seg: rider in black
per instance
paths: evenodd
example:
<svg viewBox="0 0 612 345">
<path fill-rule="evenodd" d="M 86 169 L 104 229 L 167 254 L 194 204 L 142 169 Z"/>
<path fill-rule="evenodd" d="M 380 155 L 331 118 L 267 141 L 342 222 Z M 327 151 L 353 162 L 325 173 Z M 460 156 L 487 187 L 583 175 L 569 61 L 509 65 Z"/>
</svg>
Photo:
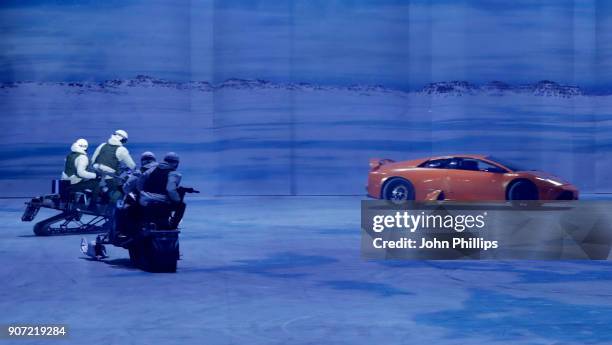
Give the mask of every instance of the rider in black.
<svg viewBox="0 0 612 345">
<path fill-rule="evenodd" d="M 142 153 L 140 159 L 141 165 L 139 169 L 133 170 L 122 187 L 124 194 L 134 193 L 135 196 L 137 196 L 139 192 L 138 187 L 138 181 L 143 174 L 148 170 L 158 165 L 155 155 L 151 151 L 147 151 Z"/>
<path fill-rule="evenodd" d="M 179 156 L 173 152 L 168 152 L 163 161 L 156 166 L 146 171 L 139 180 L 140 200 L 140 205 L 146 208 L 150 208 L 148 214 L 156 216 L 155 221 L 159 226 L 171 229 L 177 228 L 184 214 L 186 206 L 179 191 L 179 187 L 182 176 L 177 170 L 179 163 Z"/>
</svg>

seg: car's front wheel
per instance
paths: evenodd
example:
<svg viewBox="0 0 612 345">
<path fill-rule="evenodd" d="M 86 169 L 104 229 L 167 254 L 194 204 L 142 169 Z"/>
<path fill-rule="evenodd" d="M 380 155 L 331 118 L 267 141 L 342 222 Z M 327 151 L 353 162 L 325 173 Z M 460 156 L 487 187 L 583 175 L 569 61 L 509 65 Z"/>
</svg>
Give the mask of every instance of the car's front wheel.
<svg viewBox="0 0 612 345">
<path fill-rule="evenodd" d="M 388 200 L 394 203 L 402 203 L 411 200 L 415 200 L 415 194 L 413 185 L 409 181 L 402 179 L 395 179 L 388 182 L 384 188 L 383 195 L 384 199 Z"/>
<path fill-rule="evenodd" d="M 538 191 L 536 186 L 532 183 L 528 181 L 519 181 L 512 184 L 508 190 L 507 196 L 509 200 L 515 201 L 516 200 L 538 200 Z"/>
</svg>

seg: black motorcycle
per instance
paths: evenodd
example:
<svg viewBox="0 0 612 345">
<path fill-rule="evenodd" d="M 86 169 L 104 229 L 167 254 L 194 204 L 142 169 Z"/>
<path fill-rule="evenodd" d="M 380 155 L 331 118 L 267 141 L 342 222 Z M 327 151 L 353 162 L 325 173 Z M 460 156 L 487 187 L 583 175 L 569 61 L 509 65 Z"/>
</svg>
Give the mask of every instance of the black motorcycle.
<svg viewBox="0 0 612 345">
<path fill-rule="evenodd" d="M 176 272 L 177 262 L 180 258 L 179 247 L 179 237 L 180 231 L 177 224 L 172 219 L 179 216 L 177 212 L 184 212 L 184 205 L 183 200 L 186 193 L 200 193 L 192 188 L 179 187 L 178 191 L 181 198 L 182 209 L 166 205 L 156 205 L 144 207 L 140 206 L 136 195 L 131 193 L 125 196 L 123 200 L 117 203 L 113 217 L 110 231 L 97 236 L 95 241 L 88 242 L 83 238 L 81 242 L 81 251 L 86 255 L 97 260 L 101 260 L 108 257 L 105 246 L 109 244 L 118 247 L 128 249 L 132 264 L 140 269 L 151 272 Z"/>
</svg>

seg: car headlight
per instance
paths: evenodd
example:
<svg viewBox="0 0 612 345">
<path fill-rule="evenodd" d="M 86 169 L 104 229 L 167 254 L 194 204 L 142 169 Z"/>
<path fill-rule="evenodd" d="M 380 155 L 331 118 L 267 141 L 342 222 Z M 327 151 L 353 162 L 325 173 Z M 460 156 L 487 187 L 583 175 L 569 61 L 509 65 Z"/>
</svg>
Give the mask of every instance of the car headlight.
<svg viewBox="0 0 612 345">
<path fill-rule="evenodd" d="M 565 184 L 565 183 L 558 181 L 553 179 L 547 178 L 536 177 L 536 179 L 547 182 L 554 185 L 555 186 L 561 186 Z"/>
</svg>

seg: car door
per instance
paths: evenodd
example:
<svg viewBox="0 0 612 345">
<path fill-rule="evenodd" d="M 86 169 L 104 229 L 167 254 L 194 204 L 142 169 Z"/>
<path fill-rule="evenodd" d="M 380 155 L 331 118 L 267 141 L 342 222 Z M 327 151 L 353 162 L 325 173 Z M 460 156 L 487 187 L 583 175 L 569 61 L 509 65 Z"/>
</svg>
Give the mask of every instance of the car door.
<svg viewBox="0 0 612 345">
<path fill-rule="evenodd" d="M 504 196 L 502 182 L 504 170 L 494 165 L 479 159 L 471 158 L 455 158 L 449 165 L 450 168 L 447 177 L 447 187 L 449 191 L 448 199 L 459 200 L 476 200 L 480 201 L 497 200 L 503 199 Z"/>
<path fill-rule="evenodd" d="M 426 198 L 428 194 L 438 190 L 444 192 L 447 188 L 446 184 L 447 184 L 446 176 L 447 176 L 448 165 L 451 160 L 450 158 L 443 158 L 441 159 L 432 159 L 420 166 L 423 170 L 418 174 L 420 178 L 416 182 L 418 185 L 416 192 L 417 192 L 416 199 L 422 200 Z"/>
</svg>

